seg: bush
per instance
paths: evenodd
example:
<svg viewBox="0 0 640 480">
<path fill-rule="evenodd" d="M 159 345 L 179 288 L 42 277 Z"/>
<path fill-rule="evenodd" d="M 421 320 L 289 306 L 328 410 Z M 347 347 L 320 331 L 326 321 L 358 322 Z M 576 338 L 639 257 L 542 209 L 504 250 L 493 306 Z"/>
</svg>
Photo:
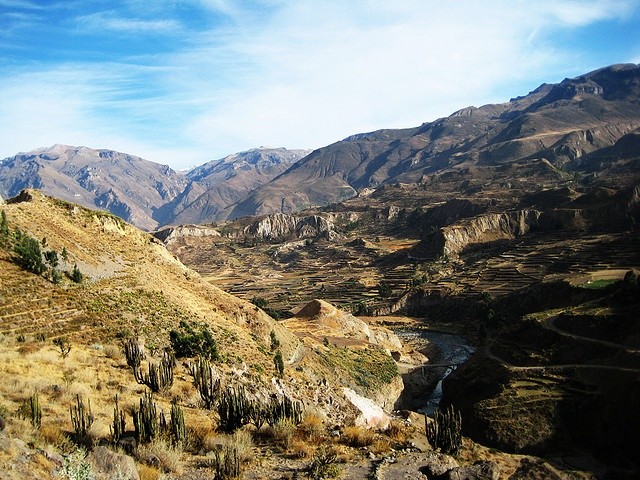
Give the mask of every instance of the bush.
<svg viewBox="0 0 640 480">
<path fill-rule="evenodd" d="M 380 296 L 384 298 L 389 298 L 392 294 L 392 290 L 390 285 L 385 281 L 381 281 L 378 285 L 378 291 Z"/>
<path fill-rule="evenodd" d="M 78 264 L 75 264 L 71 275 L 71 280 L 75 283 L 81 283 L 83 280 L 83 275 L 80 271 L 77 265 Z"/>
<path fill-rule="evenodd" d="M 208 327 L 201 325 L 199 330 L 186 322 L 180 321 L 180 330 L 171 330 L 169 334 L 171 345 L 177 357 L 179 358 L 200 356 L 209 360 L 219 360 L 219 355 L 217 343 Z"/>
<path fill-rule="evenodd" d="M 84 449 L 80 449 L 65 458 L 63 466 L 60 474 L 63 479 L 74 480 L 90 480 L 95 479 L 91 464 L 87 458 L 87 453 Z"/>
<path fill-rule="evenodd" d="M 326 478 L 337 478 L 340 474 L 340 470 L 337 464 L 337 454 L 332 449 L 320 448 L 314 455 L 313 460 L 308 468 L 308 473 L 311 478 L 315 480 L 318 480 Z"/>
<path fill-rule="evenodd" d="M 40 241 L 18 230 L 16 232 L 16 242 L 14 246 L 15 262 L 22 268 L 39 275 L 46 271 L 46 267 L 42 259 L 42 252 L 40 248 Z"/>
<path fill-rule="evenodd" d="M 285 367 L 283 357 L 281 352 L 279 348 L 275 353 L 274 358 L 274 365 L 277 372 L 280 377 L 282 377 L 283 376 Z"/>
</svg>

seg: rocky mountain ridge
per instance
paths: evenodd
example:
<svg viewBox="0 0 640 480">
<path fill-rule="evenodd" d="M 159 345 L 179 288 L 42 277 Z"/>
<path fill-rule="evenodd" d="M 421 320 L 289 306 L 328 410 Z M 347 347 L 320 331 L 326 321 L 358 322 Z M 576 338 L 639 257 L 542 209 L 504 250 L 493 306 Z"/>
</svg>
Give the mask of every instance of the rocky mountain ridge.
<svg viewBox="0 0 640 480">
<path fill-rule="evenodd" d="M 439 190 L 447 181 L 452 192 L 480 192 L 488 186 L 500 185 L 504 190 L 526 189 L 528 176 L 545 177 L 549 183 L 557 183 L 579 171 L 590 169 L 595 174 L 618 156 L 634 151 L 640 137 L 640 65 L 626 64 L 606 67 L 556 84 L 544 84 L 528 94 L 500 104 L 463 108 L 444 118 L 406 129 L 387 129 L 353 135 L 333 144 L 313 151 L 277 149 L 255 149 L 208 163 L 183 174 L 133 156 L 105 150 L 57 146 L 14 156 L 0 162 L 0 193 L 8 198 L 26 187 L 41 188 L 52 195 L 107 210 L 147 230 L 170 224 L 203 223 L 271 213 L 292 213 L 306 208 L 322 206 L 369 194 L 374 190 L 397 184 L 419 184 L 430 190 Z"/>
<path fill-rule="evenodd" d="M 61 145 L 18 154 L 0 161 L 0 190 L 5 197 L 13 197 L 26 188 L 37 188 L 57 198 L 108 211 L 145 230 L 153 230 L 160 226 L 172 223 L 201 223 L 215 219 L 218 212 L 247 195 L 251 190 L 275 177 L 308 152 L 304 150 L 289 150 L 282 148 L 260 148 L 238 153 L 200 166 L 184 174 L 162 165 L 131 155 L 110 150 Z"/>
</svg>

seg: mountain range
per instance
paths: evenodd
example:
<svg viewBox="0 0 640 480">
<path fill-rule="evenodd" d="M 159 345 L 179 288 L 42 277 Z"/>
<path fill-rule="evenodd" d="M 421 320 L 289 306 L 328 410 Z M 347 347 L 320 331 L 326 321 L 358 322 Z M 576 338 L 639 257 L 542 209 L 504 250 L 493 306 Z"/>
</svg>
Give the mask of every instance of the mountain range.
<svg viewBox="0 0 640 480">
<path fill-rule="evenodd" d="M 10 197 L 27 187 L 34 187 L 54 196 L 107 210 L 146 230 L 172 224 L 204 223 L 277 212 L 288 213 L 313 206 L 321 206 L 368 194 L 381 186 L 405 183 L 432 185 L 434 180 L 454 177 L 461 189 L 480 177 L 493 184 L 512 184 L 515 170 L 524 175 L 530 169 L 547 171 L 547 175 L 560 175 L 574 168 L 584 168 L 595 156 L 601 166 L 604 152 L 636 148 L 640 130 L 640 66 L 632 64 L 610 66 L 555 84 L 544 84 L 526 95 L 498 104 L 463 108 L 446 117 L 413 128 L 380 130 L 356 135 L 314 151 L 277 149 L 254 149 L 205 164 L 184 174 L 135 156 L 111 151 L 59 145 L 16 155 L 0 162 L 0 195 Z"/>
<path fill-rule="evenodd" d="M 37 188 L 52 196 L 88 207 L 106 210 L 145 230 L 151 230 L 170 223 L 201 223 L 217 219 L 222 209 L 242 199 L 252 190 L 282 173 L 292 164 L 307 154 L 308 150 L 288 150 L 284 148 L 257 148 L 206 163 L 185 173 L 177 172 L 170 168 L 135 156 L 110 150 L 61 145 L 18 154 L 0 161 L 0 195 L 11 198 L 25 188 Z"/>
</svg>

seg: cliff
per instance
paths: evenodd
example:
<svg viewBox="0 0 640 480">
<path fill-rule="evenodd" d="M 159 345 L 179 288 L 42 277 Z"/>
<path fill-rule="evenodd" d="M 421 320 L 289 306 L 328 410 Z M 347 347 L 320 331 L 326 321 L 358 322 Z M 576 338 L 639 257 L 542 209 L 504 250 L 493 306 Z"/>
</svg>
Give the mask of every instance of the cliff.
<svg viewBox="0 0 640 480">
<path fill-rule="evenodd" d="M 285 214 L 277 213 L 263 217 L 246 227 L 243 232 L 247 235 L 264 240 L 318 238 L 332 239 L 336 235 L 333 224 L 323 217 L 316 215 L 301 217 Z"/>
<path fill-rule="evenodd" d="M 456 225 L 448 226 L 440 229 L 434 236 L 432 247 L 443 256 L 454 257 L 458 255 L 466 248 L 473 245 L 487 243 L 499 240 L 509 240 L 525 234 L 537 226 L 541 212 L 534 209 L 525 209 L 505 213 L 481 215 Z"/>
</svg>

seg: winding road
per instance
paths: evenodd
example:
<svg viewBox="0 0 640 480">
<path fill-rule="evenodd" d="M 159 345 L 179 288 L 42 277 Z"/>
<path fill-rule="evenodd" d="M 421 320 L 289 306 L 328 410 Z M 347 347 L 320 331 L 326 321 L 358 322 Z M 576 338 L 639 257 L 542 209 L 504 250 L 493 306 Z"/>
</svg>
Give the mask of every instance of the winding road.
<svg viewBox="0 0 640 480">
<path fill-rule="evenodd" d="M 518 370 L 541 370 L 553 368 L 580 368 L 603 369 L 632 372 L 640 372 L 640 368 L 628 367 L 603 364 L 588 364 L 582 363 L 562 364 L 558 364 L 539 366 L 525 366 L 515 365 L 500 357 L 494 354 L 491 349 L 492 343 L 487 343 L 484 348 L 484 353 L 487 357 L 500 363 L 511 369 Z M 542 327 L 566 337 L 580 341 L 593 343 L 622 350 L 631 354 L 639 354 L 640 350 L 636 349 L 617 343 L 574 334 L 561 329 L 555 323 L 558 317 L 557 313 L 556 315 L 551 315 L 539 322 Z"/>
</svg>

